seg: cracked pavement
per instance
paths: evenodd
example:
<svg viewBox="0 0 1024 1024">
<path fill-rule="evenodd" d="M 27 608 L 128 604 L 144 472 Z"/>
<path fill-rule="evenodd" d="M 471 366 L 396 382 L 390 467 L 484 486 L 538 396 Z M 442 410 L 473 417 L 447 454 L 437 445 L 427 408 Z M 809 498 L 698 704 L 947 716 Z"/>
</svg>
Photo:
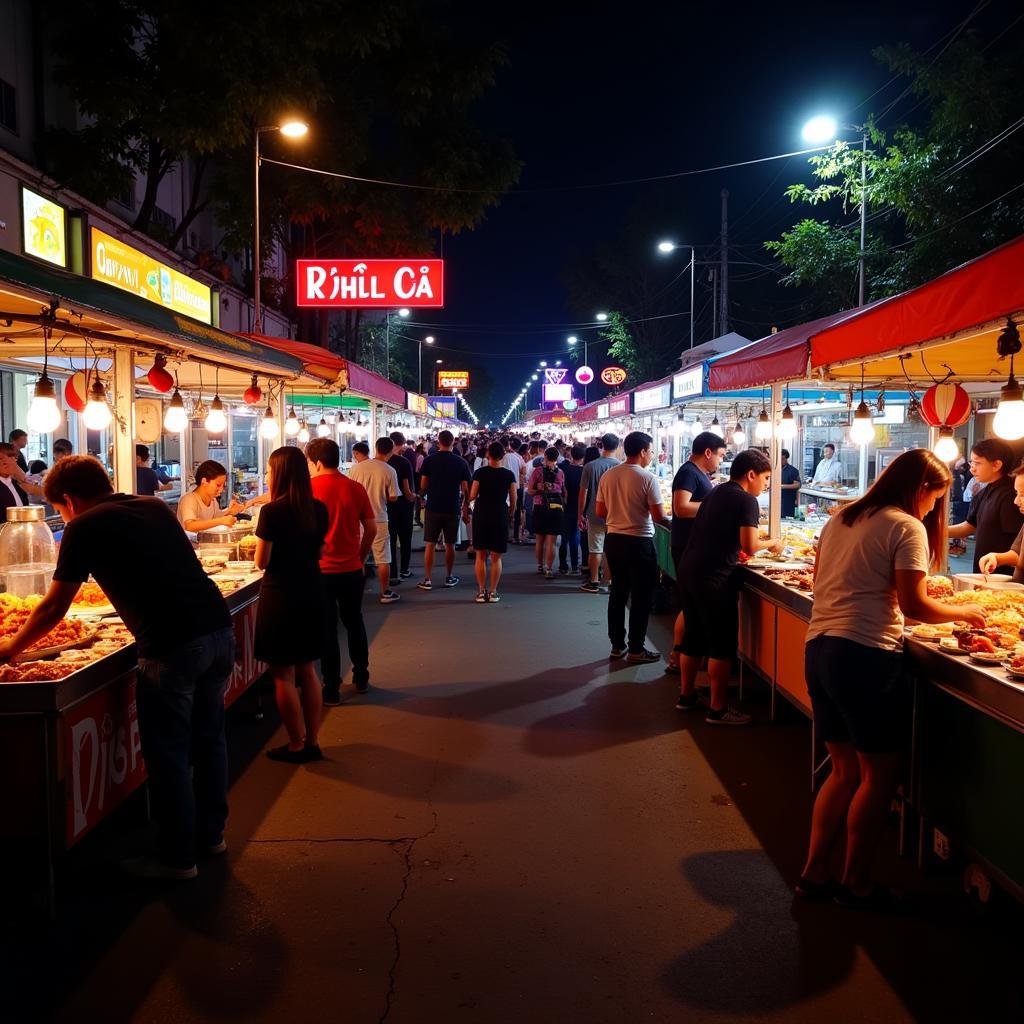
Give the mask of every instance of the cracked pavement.
<svg viewBox="0 0 1024 1024">
<path fill-rule="evenodd" d="M 902 1022 L 917 1019 L 977 1019 L 980 982 L 1001 999 L 1020 962 L 1020 928 L 1005 932 L 965 916 L 952 879 L 931 881 L 933 906 L 923 918 L 893 922 L 795 903 L 790 891 L 803 855 L 810 805 L 807 789 L 809 726 L 793 712 L 768 725 L 765 694 L 748 687 L 747 706 L 758 719 L 752 729 L 717 730 L 672 709 L 677 683 L 654 665 L 608 664 L 604 598 L 581 593 L 573 581 L 535 577 L 529 551 L 511 550 L 501 604 L 475 606 L 472 583 L 427 594 L 403 586 L 403 602 L 385 609 L 367 599 L 373 685 L 365 698 L 345 687 L 342 706 L 328 711 L 321 738 L 326 761 L 299 767 L 267 762 L 261 750 L 279 740 L 271 715 L 257 723 L 248 696 L 229 715 L 233 772 L 227 858 L 203 864 L 197 882 L 153 889 L 121 878 L 107 863 L 140 838 L 131 808 L 63 864 L 61 921 L 40 937 L 3 946 L 2 969 L 18 974 L 0 992 L 27 992 L 27 1014 L 0 1014 L 13 1021 L 38 1019 L 49 995 L 56 1020 L 119 1022 L 293 1021 L 402 1024 L 678 1021 Z M 896 861 L 889 836 L 881 867 L 888 878 L 922 884 L 911 865 Z M 667 650 L 671 619 L 652 618 L 650 641 Z"/>
</svg>

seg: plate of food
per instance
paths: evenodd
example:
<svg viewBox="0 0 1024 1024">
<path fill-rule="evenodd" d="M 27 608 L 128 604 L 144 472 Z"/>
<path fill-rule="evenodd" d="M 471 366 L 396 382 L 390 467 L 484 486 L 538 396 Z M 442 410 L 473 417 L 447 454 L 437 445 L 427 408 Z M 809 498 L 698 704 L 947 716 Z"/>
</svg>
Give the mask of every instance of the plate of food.
<svg viewBox="0 0 1024 1024">
<path fill-rule="evenodd" d="M 85 617 L 100 617 L 117 614 L 114 608 L 100 586 L 93 581 L 89 581 L 81 586 L 68 612 L 69 616 L 78 618 Z"/>
<path fill-rule="evenodd" d="M 1006 669 L 1008 674 L 1015 679 L 1024 680 L 1024 656 L 1020 655 L 1014 655 L 1006 665 Z"/>
<path fill-rule="evenodd" d="M 79 620 L 64 620 L 33 646 L 29 647 L 18 660 L 20 662 L 48 658 L 72 648 L 81 647 L 91 642 L 97 635 L 97 629 L 88 626 Z"/>
<path fill-rule="evenodd" d="M 950 654 L 963 656 L 969 652 L 962 647 L 959 640 L 953 637 L 942 637 L 938 643 L 939 648 L 943 651 Z"/>
<path fill-rule="evenodd" d="M 230 573 L 236 573 L 241 572 L 248 573 L 253 572 L 255 568 L 253 560 L 228 560 L 223 568 Z"/>
<path fill-rule="evenodd" d="M 954 629 L 953 624 L 917 624 L 911 628 L 910 633 L 913 638 L 921 641 L 937 643 L 944 638 L 952 638 Z"/>
<path fill-rule="evenodd" d="M 1002 664 L 1008 660 L 1010 656 L 1008 652 L 998 651 L 993 652 L 972 650 L 970 653 L 971 660 L 979 664 L 990 666 L 994 666 Z"/>
</svg>

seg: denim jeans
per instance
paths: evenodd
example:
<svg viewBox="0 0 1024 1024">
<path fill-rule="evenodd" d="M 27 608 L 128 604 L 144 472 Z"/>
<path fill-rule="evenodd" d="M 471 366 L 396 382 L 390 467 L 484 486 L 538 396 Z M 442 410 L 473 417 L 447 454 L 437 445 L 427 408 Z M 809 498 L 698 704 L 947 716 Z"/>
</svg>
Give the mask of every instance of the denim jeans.
<svg viewBox="0 0 1024 1024">
<path fill-rule="evenodd" d="M 159 829 L 159 851 L 162 862 L 174 867 L 189 867 L 195 863 L 196 846 L 213 846 L 221 840 L 228 812 L 227 797 L 228 768 L 224 724 L 224 691 L 234 665 L 234 629 L 229 627 L 189 640 L 159 658 L 140 658 L 137 693 L 141 745 L 149 777 L 152 813 Z M 190 751 L 195 770 L 194 787 L 190 771 Z"/>
<path fill-rule="evenodd" d="M 369 678 L 368 660 L 369 656 L 368 640 L 362 613 L 362 603 L 366 577 L 361 570 L 344 573 L 323 573 L 325 632 L 321 666 L 324 688 L 330 692 L 336 692 L 340 686 L 341 664 L 338 629 L 339 615 L 347 635 L 349 656 L 353 667 L 353 681 L 358 684 L 367 682 Z"/>
<path fill-rule="evenodd" d="M 629 652 L 639 652 L 644 648 L 652 598 L 658 578 L 658 564 L 653 539 L 608 532 L 605 543 L 605 554 L 612 579 L 608 605 L 608 626 L 609 638 L 613 646 L 621 649 L 626 639 L 626 607 L 628 601 L 630 607 L 628 648 Z"/>
</svg>

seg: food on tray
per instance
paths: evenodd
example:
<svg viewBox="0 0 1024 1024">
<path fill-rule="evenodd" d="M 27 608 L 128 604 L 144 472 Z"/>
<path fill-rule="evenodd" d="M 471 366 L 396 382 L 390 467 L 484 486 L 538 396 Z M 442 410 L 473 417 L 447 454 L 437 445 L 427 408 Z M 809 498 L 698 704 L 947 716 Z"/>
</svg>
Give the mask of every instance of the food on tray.
<svg viewBox="0 0 1024 1024">
<path fill-rule="evenodd" d="M 72 607 L 84 609 L 109 606 L 110 600 L 97 583 L 91 581 L 82 585 L 72 603 Z"/>
<path fill-rule="evenodd" d="M 257 538 L 254 534 L 250 534 L 240 539 L 239 544 L 239 548 L 248 551 L 254 551 L 257 544 Z"/>
<path fill-rule="evenodd" d="M 969 649 L 971 654 L 996 654 L 996 646 L 992 640 L 983 634 L 975 634 L 971 640 Z"/>
<path fill-rule="evenodd" d="M 1010 659 L 1008 666 L 1013 673 L 1024 674 L 1024 654 L 1018 654 Z"/>
<path fill-rule="evenodd" d="M 0 667 L 0 683 L 40 681 L 55 681 L 66 677 L 77 669 L 74 664 L 45 661 L 38 661 L 19 664 L 10 664 Z"/>
<path fill-rule="evenodd" d="M 944 599 L 952 595 L 954 591 L 952 580 L 948 577 L 944 576 L 929 576 L 926 581 L 927 595 L 932 598 L 937 598 Z"/>
<path fill-rule="evenodd" d="M 944 637 L 939 640 L 939 648 L 948 653 L 961 655 L 967 653 L 966 649 L 962 647 L 959 640 L 954 637 Z"/>
<path fill-rule="evenodd" d="M 0 638 L 9 638 L 16 634 L 28 619 L 32 611 L 39 602 L 39 598 L 19 598 L 3 593 L 0 597 Z M 89 633 L 89 628 L 80 620 L 66 619 L 59 623 L 45 636 L 28 648 L 27 653 L 53 647 L 80 642 Z"/>
<path fill-rule="evenodd" d="M 232 579 L 228 580 L 214 579 L 214 582 L 222 594 L 226 595 L 232 593 L 240 588 L 242 582 Z"/>
<path fill-rule="evenodd" d="M 807 593 L 812 592 L 814 580 L 813 572 L 806 570 L 791 570 L 767 569 L 764 574 L 775 581 Z"/>
<path fill-rule="evenodd" d="M 993 653 L 985 652 L 971 652 L 970 657 L 978 663 L 994 665 L 1003 663 L 1007 657 L 1006 652 L 997 652 Z"/>
<path fill-rule="evenodd" d="M 911 635 L 916 639 L 928 641 L 936 641 L 946 638 L 952 638 L 956 627 L 952 624 L 917 624 L 911 630 Z"/>
</svg>

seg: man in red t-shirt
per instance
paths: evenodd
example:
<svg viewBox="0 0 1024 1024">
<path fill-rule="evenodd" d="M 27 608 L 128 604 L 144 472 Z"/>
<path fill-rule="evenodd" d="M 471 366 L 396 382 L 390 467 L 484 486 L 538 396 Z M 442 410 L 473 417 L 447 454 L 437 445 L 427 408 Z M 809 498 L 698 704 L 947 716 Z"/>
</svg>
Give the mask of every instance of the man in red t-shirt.
<svg viewBox="0 0 1024 1024">
<path fill-rule="evenodd" d="M 329 438 L 314 438 L 306 447 L 314 497 L 328 507 L 329 525 L 321 555 L 320 566 L 325 593 L 325 640 L 321 662 L 325 705 L 334 706 L 340 704 L 341 663 L 337 624 L 339 615 L 347 633 L 349 654 L 353 667 L 353 680 L 358 693 L 366 693 L 369 684 L 368 641 L 362 614 L 362 601 L 365 578 L 365 563 L 377 532 L 375 514 L 365 488 L 340 472 L 340 452 L 338 444 Z"/>
</svg>

